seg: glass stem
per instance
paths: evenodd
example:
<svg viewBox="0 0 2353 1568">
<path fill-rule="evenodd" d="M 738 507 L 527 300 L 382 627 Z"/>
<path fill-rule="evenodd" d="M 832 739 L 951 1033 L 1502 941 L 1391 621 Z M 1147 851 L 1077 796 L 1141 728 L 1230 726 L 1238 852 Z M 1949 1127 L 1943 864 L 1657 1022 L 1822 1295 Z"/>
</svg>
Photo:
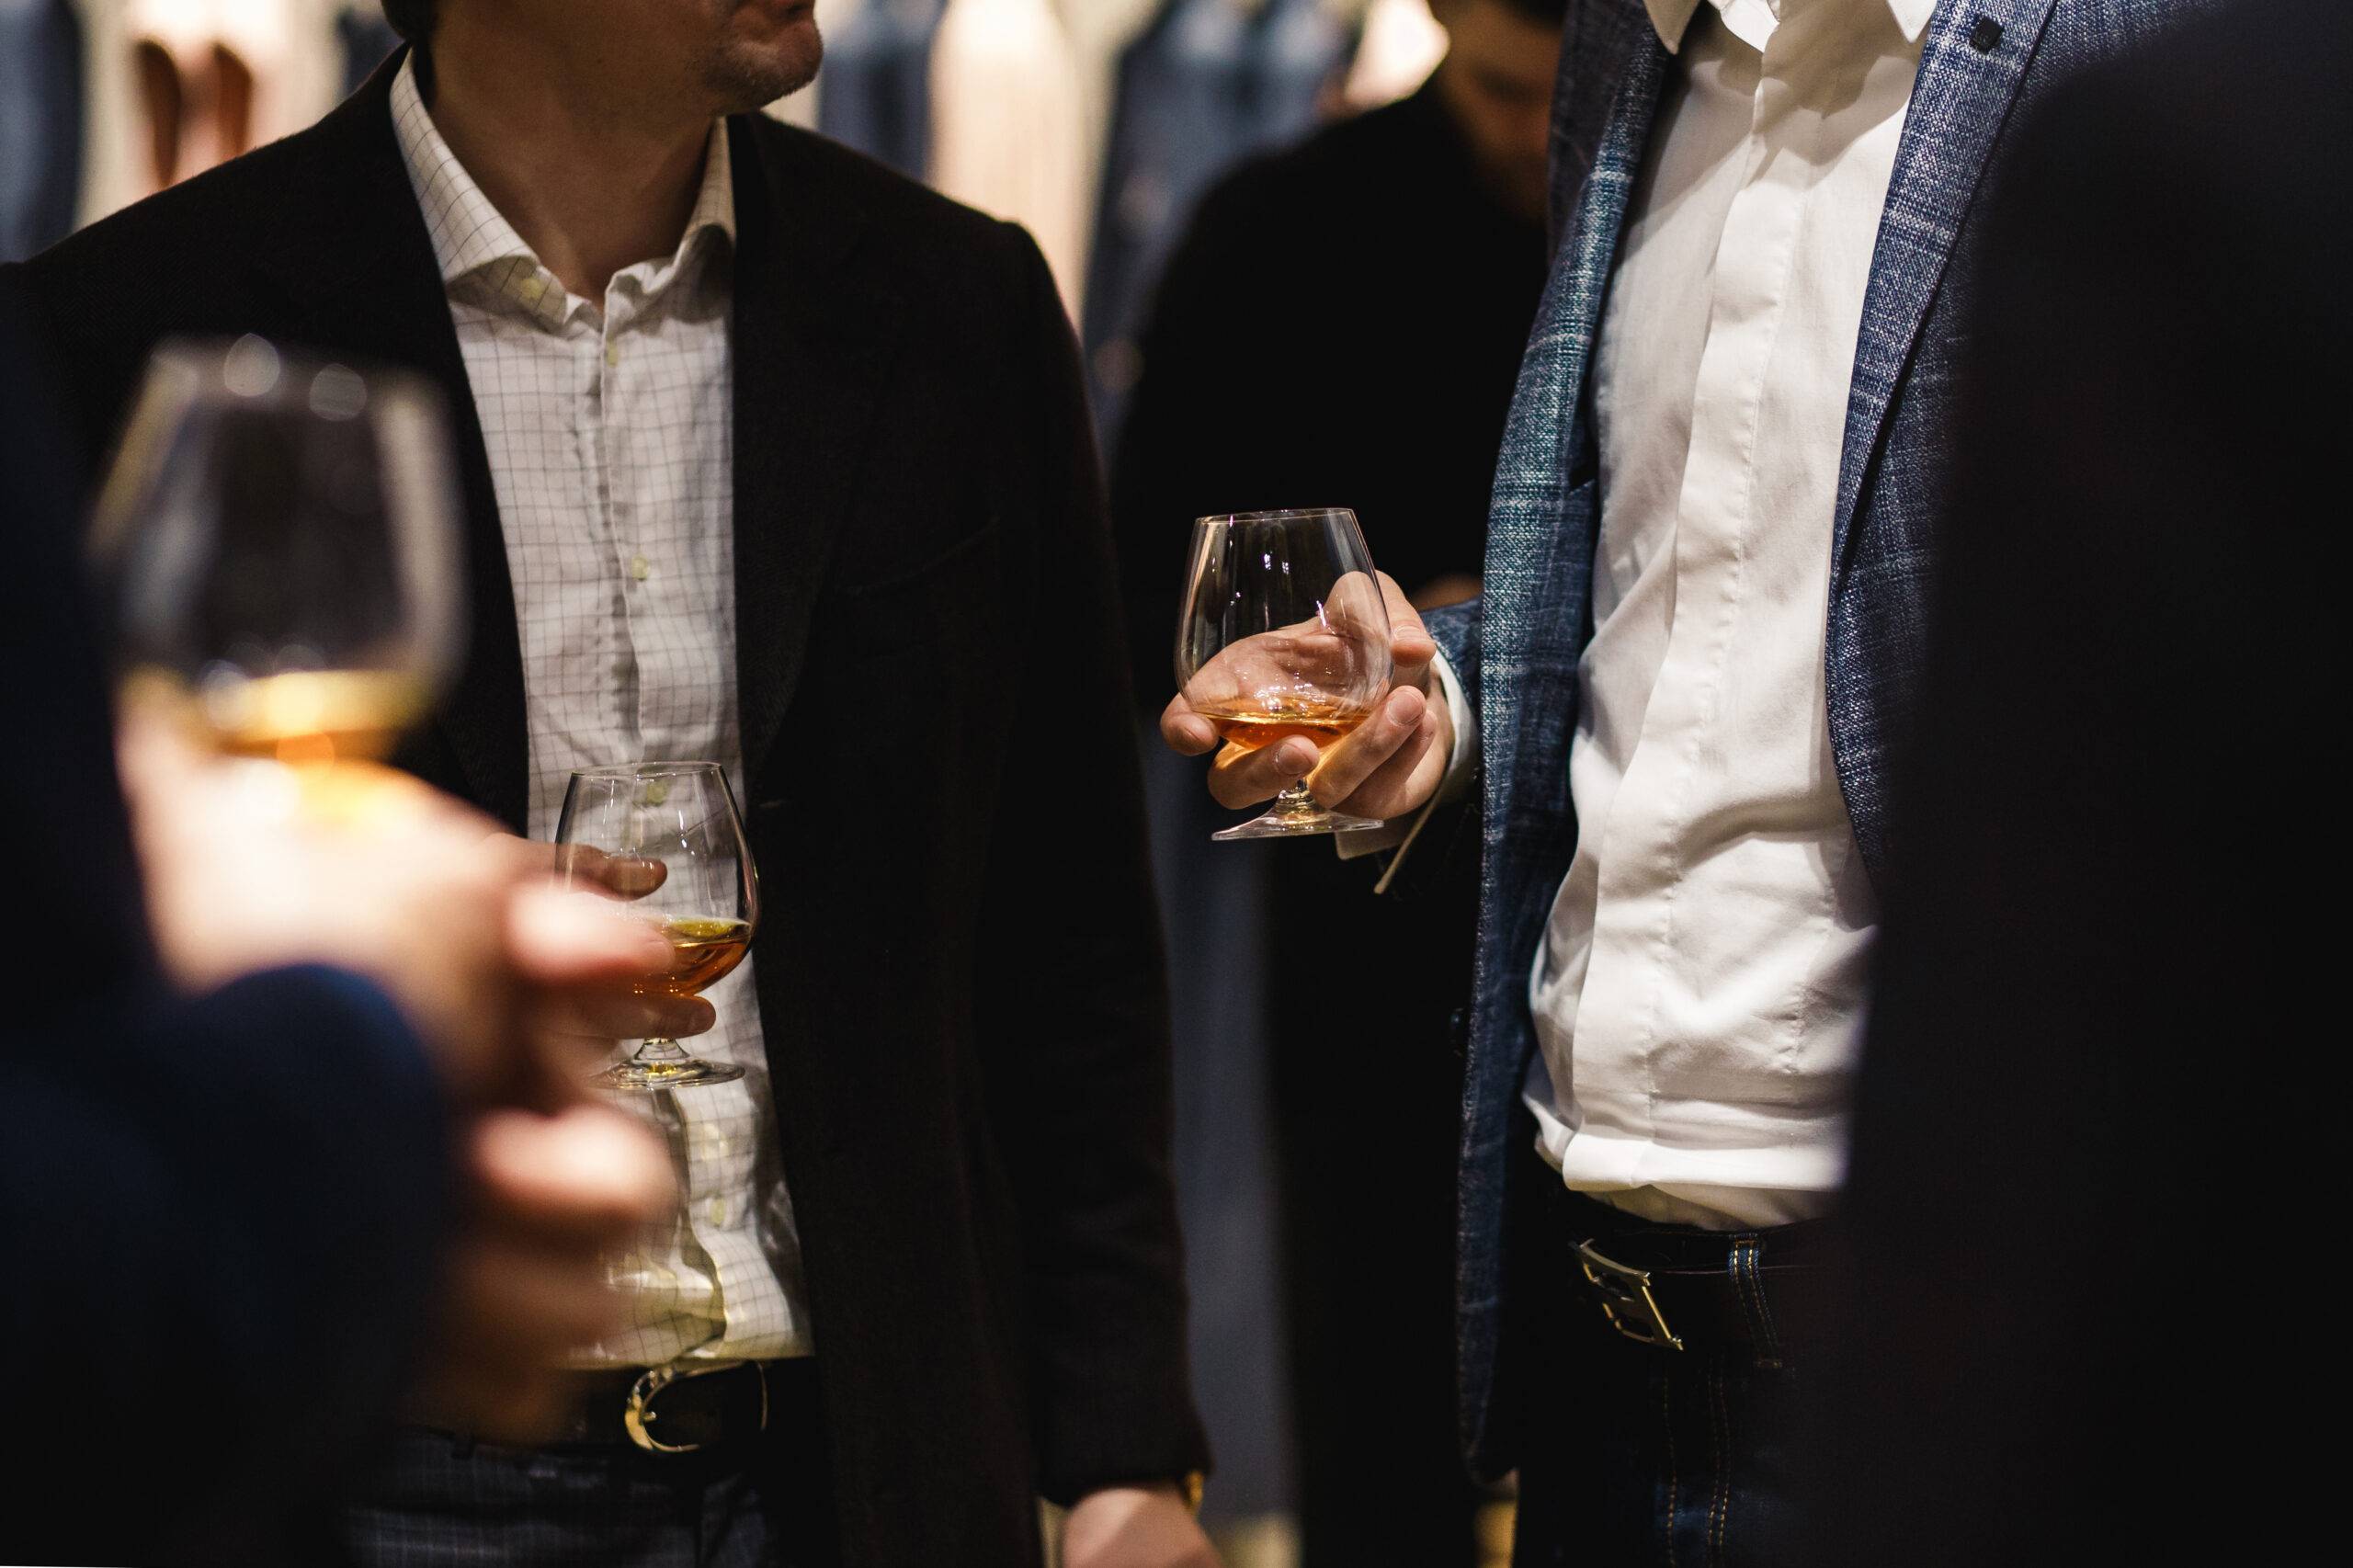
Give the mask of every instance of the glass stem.
<svg viewBox="0 0 2353 1568">
<path fill-rule="evenodd" d="M 634 1063 L 642 1065 L 676 1063 L 688 1060 L 687 1052 L 675 1040 L 655 1037 L 643 1040 L 631 1060 Z"/>
<path fill-rule="evenodd" d="M 1271 813 L 1288 817 L 1313 815 L 1321 811 L 1303 780 L 1283 790 L 1275 800 Z"/>
</svg>

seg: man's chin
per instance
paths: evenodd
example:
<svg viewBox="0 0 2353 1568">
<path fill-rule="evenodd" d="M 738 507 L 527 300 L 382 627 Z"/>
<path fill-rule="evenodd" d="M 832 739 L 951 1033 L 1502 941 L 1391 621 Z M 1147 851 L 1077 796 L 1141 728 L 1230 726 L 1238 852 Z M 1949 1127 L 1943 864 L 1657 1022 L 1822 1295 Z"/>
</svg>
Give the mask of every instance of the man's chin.
<svg viewBox="0 0 2353 1568">
<path fill-rule="evenodd" d="M 823 42 L 811 6 L 782 0 L 750 0 L 745 8 L 756 13 L 757 23 L 744 29 L 754 36 L 730 39 L 712 65 L 711 79 L 729 113 L 750 112 L 807 87 L 816 77 L 823 56 Z"/>
</svg>

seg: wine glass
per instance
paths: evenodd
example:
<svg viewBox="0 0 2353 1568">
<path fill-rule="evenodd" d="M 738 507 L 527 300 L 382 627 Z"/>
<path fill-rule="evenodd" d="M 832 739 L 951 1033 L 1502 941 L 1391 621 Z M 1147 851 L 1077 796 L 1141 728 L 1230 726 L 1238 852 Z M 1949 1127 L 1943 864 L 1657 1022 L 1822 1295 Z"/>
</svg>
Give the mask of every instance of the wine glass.
<svg viewBox="0 0 2353 1568">
<path fill-rule="evenodd" d="M 673 949 L 668 968 L 632 984 L 638 996 L 690 997 L 717 983 L 738 966 L 749 951 L 757 919 L 757 877 L 728 778 L 716 763 L 685 761 L 643 763 L 575 771 L 571 776 L 556 834 L 558 865 L 567 885 L 620 894 L 662 931 Z M 744 1075 L 741 1065 L 691 1057 L 675 1040 L 646 1038 L 633 1057 L 599 1074 L 598 1082 L 611 1091 L 660 1091 L 732 1081 Z"/>
<path fill-rule="evenodd" d="M 1325 747 L 1351 732 L 1371 713 L 1386 691 L 1392 672 L 1389 616 L 1367 547 L 1354 514 L 1343 508 L 1237 514 L 1199 518 L 1193 526 L 1185 604 L 1177 629 L 1176 674 L 1185 699 L 1228 743 L 1254 750 L 1297 735 Z M 1279 793 L 1265 815 L 1211 835 L 1218 841 L 1321 834 L 1376 827 L 1380 823 L 1320 808 L 1302 781 Z"/>
<path fill-rule="evenodd" d="M 93 550 L 118 611 L 125 702 L 163 704 L 191 719 L 226 753 L 301 764 L 381 757 L 427 708 L 460 652 L 462 597 L 448 429 L 438 395 L 415 375 L 301 357 L 251 335 L 230 344 L 168 343 L 153 357 L 94 519 Z"/>
</svg>

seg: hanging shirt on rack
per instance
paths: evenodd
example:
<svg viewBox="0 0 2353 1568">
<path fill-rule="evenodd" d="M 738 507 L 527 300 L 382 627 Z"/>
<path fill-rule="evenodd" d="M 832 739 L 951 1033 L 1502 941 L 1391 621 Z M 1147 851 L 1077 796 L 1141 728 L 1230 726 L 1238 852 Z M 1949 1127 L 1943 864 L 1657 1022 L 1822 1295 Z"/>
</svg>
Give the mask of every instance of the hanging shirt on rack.
<svg viewBox="0 0 2353 1568">
<path fill-rule="evenodd" d="M 343 56 L 342 90 L 347 96 L 357 89 L 400 44 L 399 35 L 391 28 L 376 0 L 366 0 L 365 4 L 347 4 L 336 14 L 333 22 Z"/>
<path fill-rule="evenodd" d="M 918 179 L 926 175 L 930 144 L 930 51 L 945 9 L 945 0 L 865 0 L 854 16 L 827 42 L 818 108 L 818 129 L 824 134 Z"/>
<path fill-rule="evenodd" d="M 1325 0 L 1174 0 L 1121 59 L 1113 129 L 1104 170 L 1087 288 L 1085 335 L 1098 426 L 1109 443 L 1142 364 L 1134 338 L 1161 266 L 1199 199 L 1221 175 L 1248 154 L 1302 135 L 1314 124 L 1322 87 L 1344 68 L 1350 40 L 1325 9 Z"/>
<path fill-rule="evenodd" d="M 142 61 L 143 177 L 138 194 L 149 193 L 307 126 L 341 97 L 340 46 L 328 0 L 129 0 L 123 7 L 123 32 Z"/>
<path fill-rule="evenodd" d="M 80 18 L 69 0 L 0 0 L 0 147 L 9 150 L 0 160 L 0 262 L 23 259 L 63 237 L 73 227 L 84 167 L 85 44 Z"/>
<path fill-rule="evenodd" d="M 951 0 L 932 43 L 930 64 L 932 184 L 944 194 L 1028 227 L 1045 255 L 1068 310 L 1075 315 L 1081 306 L 1088 219 L 1077 60 L 1049 0 Z"/>
</svg>

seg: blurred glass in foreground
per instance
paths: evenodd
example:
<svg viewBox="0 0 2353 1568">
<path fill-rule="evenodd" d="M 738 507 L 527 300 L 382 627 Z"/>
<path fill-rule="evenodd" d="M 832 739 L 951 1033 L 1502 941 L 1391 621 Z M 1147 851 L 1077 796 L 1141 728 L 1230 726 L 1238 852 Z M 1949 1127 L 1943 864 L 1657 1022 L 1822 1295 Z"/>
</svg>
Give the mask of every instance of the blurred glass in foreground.
<svg viewBox="0 0 2353 1568">
<path fill-rule="evenodd" d="M 454 669 L 462 641 L 455 500 L 445 418 L 436 393 L 411 374 L 303 358 L 250 335 L 229 344 L 169 343 L 155 353 L 99 500 L 93 547 L 116 613 L 124 704 L 165 707 L 202 732 L 222 753 L 303 765 L 380 760 L 422 715 Z"/>
</svg>

